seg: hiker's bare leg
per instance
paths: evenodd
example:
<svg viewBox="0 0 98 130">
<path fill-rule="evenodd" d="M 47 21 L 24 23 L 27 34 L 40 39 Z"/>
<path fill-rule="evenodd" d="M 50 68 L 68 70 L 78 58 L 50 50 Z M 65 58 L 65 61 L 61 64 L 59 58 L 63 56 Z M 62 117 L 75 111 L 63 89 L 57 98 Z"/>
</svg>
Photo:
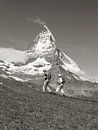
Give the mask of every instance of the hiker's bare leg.
<svg viewBox="0 0 98 130">
<path fill-rule="evenodd" d="M 46 81 L 44 81 L 43 90 L 44 93 L 46 90 L 46 85 L 47 87 Z"/>
<path fill-rule="evenodd" d="M 45 86 L 43 86 L 43 92 L 45 92 Z"/>
<path fill-rule="evenodd" d="M 62 87 L 61 89 L 61 93 L 64 94 L 64 91 Z"/>
<path fill-rule="evenodd" d="M 61 87 L 61 85 L 59 85 L 56 89 L 56 93 L 58 93 Z"/>
<path fill-rule="evenodd" d="M 47 86 L 47 89 L 50 93 L 51 91 L 51 90 L 49 86 Z"/>
</svg>

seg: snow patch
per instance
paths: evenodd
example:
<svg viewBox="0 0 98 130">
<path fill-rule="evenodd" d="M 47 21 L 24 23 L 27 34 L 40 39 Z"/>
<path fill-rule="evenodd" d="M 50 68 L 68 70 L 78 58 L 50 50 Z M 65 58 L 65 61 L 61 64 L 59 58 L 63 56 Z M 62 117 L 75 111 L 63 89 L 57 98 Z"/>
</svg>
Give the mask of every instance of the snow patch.
<svg viewBox="0 0 98 130">
<path fill-rule="evenodd" d="M 49 70 L 51 68 L 51 64 L 48 62 L 43 58 L 39 58 L 35 60 L 35 61 L 22 66 L 14 66 L 12 63 L 9 69 L 8 70 L 13 73 L 18 72 L 16 73 L 22 72 L 20 73 L 30 74 L 28 75 L 42 74 L 43 72 L 43 70 Z M 41 67 L 38 67 L 39 66 Z"/>
<path fill-rule="evenodd" d="M 20 81 L 23 82 L 24 80 L 20 78 L 12 76 L 8 76 L 10 77 L 16 80 L 16 81 Z"/>
<path fill-rule="evenodd" d="M 3 74 L 0 75 L 0 76 L 4 78 L 8 78 L 9 77 Z"/>
<path fill-rule="evenodd" d="M 47 65 L 51 64 L 44 59 L 46 58 L 36 58 L 38 59 L 33 62 L 33 66 L 44 65 L 42 66 Z"/>
<path fill-rule="evenodd" d="M 20 51 L 13 48 L 1 48 L 0 46 L 0 60 L 5 62 L 5 61 L 9 63 L 13 62 L 14 63 L 24 63 L 22 64 L 26 63 L 27 59 L 28 61 L 28 57 L 25 51 Z M 5 52 L 6 52 L 6 53 L 5 54 Z"/>
<path fill-rule="evenodd" d="M 65 56 L 67 60 L 67 64 L 65 60 L 64 62 L 62 59 L 63 65 L 62 66 L 65 70 L 73 73 L 80 77 L 81 80 L 89 80 L 89 78 L 85 72 L 80 69 L 77 63 L 76 63 L 63 52 L 62 52 L 64 56 Z M 76 79 L 79 78 L 74 75 L 74 76 Z"/>
</svg>

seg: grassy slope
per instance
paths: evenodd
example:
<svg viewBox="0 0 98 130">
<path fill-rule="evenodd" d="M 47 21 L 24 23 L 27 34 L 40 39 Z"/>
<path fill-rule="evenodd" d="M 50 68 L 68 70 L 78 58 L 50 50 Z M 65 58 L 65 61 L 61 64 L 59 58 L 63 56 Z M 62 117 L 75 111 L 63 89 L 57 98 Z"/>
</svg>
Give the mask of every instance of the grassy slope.
<svg viewBox="0 0 98 130">
<path fill-rule="evenodd" d="M 64 97 L 47 93 L 43 93 L 35 90 L 30 87 L 28 88 L 24 86 L 20 86 L 22 85 L 18 83 L 9 86 L 5 85 L 0 87 L 0 130 L 97 130 L 98 128 L 98 103 L 89 101 L 86 101 Z"/>
</svg>

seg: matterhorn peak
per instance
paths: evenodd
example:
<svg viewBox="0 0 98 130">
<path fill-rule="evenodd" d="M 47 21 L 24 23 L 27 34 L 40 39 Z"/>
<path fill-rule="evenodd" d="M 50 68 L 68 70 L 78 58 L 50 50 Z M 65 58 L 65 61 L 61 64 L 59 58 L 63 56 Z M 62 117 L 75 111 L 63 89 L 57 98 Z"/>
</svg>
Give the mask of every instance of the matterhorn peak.
<svg viewBox="0 0 98 130">
<path fill-rule="evenodd" d="M 52 33 L 46 25 L 44 25 L 43 28 L 42 33 L 41 31 L 37 37 L 36 37 L 39 41 L 40 39 L 43 43 L 44 40 L 45 43 L 45 40 L 49 42 L 50 40 L 51 44 L 54 44 L 55 43 L 55 39 Z M 36 40 L 36 39 L 35 38 L 35 40 Z M 42 40 L 43 40 L 43 41 L 42 41 Z"/>
<path fill-rule="evenodd" d="M 43 32 L 46 33 L 47 35 L 51 35 L 49 36 L 53 39 L 51 39 L 54 43 L 55 41 L 55 39 L 53 35 L 49 29 L 46 25 L 42 26 L 47 30 L 45 32 L 43 29 L 42 34 Z"/>
<path fill-rule="evenodd" d="M 75 74 L 76 76 L 77 74 L 80 78 L 80 79 L 84 80 L 88 80 L 89 79 L 85 72 L 81 70 L 77 63 L 75 62 L 63 52 L 58 49 L 55 45 L 55 39 L 52 34 L 48 27 L 45 25 L 44 24 L 43 29 L 37 36 L 34 40 L 34 41 L 33 45 L 29 54 L 30 54 L 30 58 L 32 59 L 33 58 L 37 59 L 38 58 L 45 58 L 49 63 L 50 61 L 52 65 L 55 66 L 55 64 L 61 65 L 64 70 L 67 71 L 68 71 Z"/>
<path fill-rule="evenodd" d="M 49 32 L 50 32 L 49 28 L 45 25 L 44 24 L 44 28 Z"/>
<path fill-rule="evenodd" d="M 29 52 L 33 52 L 33 54 L 41 55 L 48 52 L 54 50 L 52 49 L 56 48 L 55 43 L 55 39 L 48 27 L 45 25 L 44 24 L 43 29 L 36 37 L 33 41 L 33 42 L 30 48 Z"/>
</svg>

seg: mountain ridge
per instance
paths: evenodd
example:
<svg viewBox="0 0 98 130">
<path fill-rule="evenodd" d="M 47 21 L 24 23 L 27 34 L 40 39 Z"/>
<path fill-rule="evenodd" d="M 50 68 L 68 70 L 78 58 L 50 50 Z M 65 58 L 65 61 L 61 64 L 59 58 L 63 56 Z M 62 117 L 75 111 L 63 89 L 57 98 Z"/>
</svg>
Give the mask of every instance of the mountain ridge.
<svg viewBox="0 0 98 130">
<path fill-rule="evenodd" d="M 23 64 L 11 63 L 1 63 L 1 68 L 2 66 L 2 65 L 6 67 L 6 70 L 11 72 L 11 73 L 15 71 L 16 71 L 17 74 L 17 69 L 21 71 L 20 72 L 26 73 L 25 69 L 26 70 L 28 71 L 31 70 L 32 70 L 32 74 L 31 73 L 30 71 L 30 76 L 31 75 L 38 74 L 38 73 L 40 74 L 41 73 L 42 75 L 42 72 L 44 69 L 49 70 L 52 66 L 58 62 L 58 64 L 59 64 L 63 67 L 65 71 L 69 71 L 70 72 L 75 73 L 75 75 L 78 75 L 80 81 L 81 80 L 89 80 L 89 79 L 85 72 L 82 71 L 79 67 L 76 62 L 75 62 L 63 52 L 58 49 L 55 45 L 55 39 L 54 37 L 46 25 L 44 25 L 44 30 L 41 30 L 43 31 L 39 33 L 39 34 L 34 40 L 32 44 L 32 47 L 29 47 L 27 51 L 27 61 L 26 63 L 22 65 Z M 46 64 L 46 68 L 45 66 L 41 71 L 41 65 L 43 68 L 43 64 L 44 64 L 48 62 L 50 62 L 51 67 L 50 65 L 48 68 L 47 64 Z M 37 66 L 40 66 L 40 70 L 39 68 L 38 72 L 37 71 L 38 68 L 34 68 L 33 63 L 35 64 L 36 61 Z M 31 65 L 32 67 L 32 68 L 30 67 Z M 40 64 L 39 62 L 40 60 Z M 41 63 L 42 61 L 42 65 Z M 33 67 L 33 71 L 32 69 Z M 49 63 L 48 64 L 49 66 Z M 27 73 L 28 75 L 28 72 Z"/>
</svg>

